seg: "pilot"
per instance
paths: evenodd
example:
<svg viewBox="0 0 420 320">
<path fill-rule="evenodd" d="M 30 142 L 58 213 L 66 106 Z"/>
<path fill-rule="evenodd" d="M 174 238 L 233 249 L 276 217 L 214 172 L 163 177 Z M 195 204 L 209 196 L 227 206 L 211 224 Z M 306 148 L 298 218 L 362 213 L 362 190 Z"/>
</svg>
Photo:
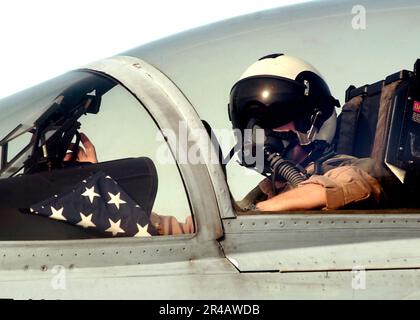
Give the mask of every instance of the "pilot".
<svg viewBox="0 0 420 320">
<path fill-rule="evenodd" d="M 267 177 L 238 204 L 242 210 L 277 211 L 320 209 L 327 210 L 343 208 L 377 208 L 384 205 L 384 192 L 380 183 L 382 178 L 388 175 L 381 166 L 376 165 L 371 158 L 359 159 L 354 157 L 334 154 L 333 139 L 335 135 L 337 115 L 335 109 L 340 104 L 331 94 L 328 86 L 320 74 L 312 65 L 298 58 L 281 54 L 274 54 L 262 58 L 247 69 L 231 90 L 229 109 L 229 116 L 233 126 L 239 134 L 237 149 L 240 153 L 239 160 L 242 165 L 257 170 Z M 263 156 L 264 162 L 262 166 L 252 162 L 259 151 Z M 257 130 L 262 130 L 263 141 L 256 142 Z M 252 133 L 247 136 L 253 137 L 247 140 L 246 129 Z M 246 158 L 251 154 L 255 156 Z"/>
<path fill-rule="evenodd" d="M 187 217 L 184 223 L 179 222 L 176 218 L 172 216 L 168 216 L 160 215 L 156 213 L 152 212 L 150 217 L 150 221 L 156 229 L 159 235 L 168 235 L 187 234 L 194 233 L 194 225 L 193 221 L 192 216 Z M 80 141 L 82 145 L 78 147 L 76 156 L 74 161 L 83 162 L 98 163 L 98 161 L 95 146 L 90 140 L 84 133 L 80 133 Z M 73 151 L 69 150 L 63 159 L 63 161 L 70 161 L 72 157 L 72 152 Z M 70 149 L 73 147 L 71 145 Z"/>
</svg>

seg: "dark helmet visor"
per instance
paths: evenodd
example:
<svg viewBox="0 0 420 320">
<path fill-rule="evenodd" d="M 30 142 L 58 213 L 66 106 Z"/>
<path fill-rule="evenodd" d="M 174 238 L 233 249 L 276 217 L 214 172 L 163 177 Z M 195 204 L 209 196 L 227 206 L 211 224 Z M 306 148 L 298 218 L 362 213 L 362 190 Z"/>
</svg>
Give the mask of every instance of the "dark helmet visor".
<svg viewBox="0 0 420 320">
<path fill-rule="evenodd" d="M 232 89 L 230 97 L 229 114 L 231 120 L 234 128 L 244 130 L 251 119 L 255 119 L 263 128 L 274 128 L 289 123 L 306 112 L 305 107 L 305 86 L 298 82 L 285 78 L 269 76 L 259 76 L 244 79 L 238 82 Z"/>
</svg>

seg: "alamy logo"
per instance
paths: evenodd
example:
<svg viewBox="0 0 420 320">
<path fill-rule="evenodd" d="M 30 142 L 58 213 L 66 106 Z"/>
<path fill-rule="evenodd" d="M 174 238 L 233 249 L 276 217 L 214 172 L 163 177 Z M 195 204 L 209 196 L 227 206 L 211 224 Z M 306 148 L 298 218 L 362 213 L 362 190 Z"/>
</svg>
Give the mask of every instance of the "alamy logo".
<svg viewBox="0 0 420 320">
<path fill-rule="evenodd" d="M 352 268 L 352 288 L 355 290 L 365 290 L 366 288 L 366 271 L 364 267 L 360 266 L 356 266 Z"/>
<path fill-rule="evenodd" d="M 352 28 L 355 30 L 366 30 L 366 8 L 362 5 L 354 5 L 352 9 L 352 14 L 354 15 L 352 21 Z"/>
<path fill-rule="evenodd" d="M 173 130 L 164 128 L 156 134 L 156 140 L 159 144 L 155 156 L 159 164 L 175 164 L 175 159 L 180 164 L 189 164 L 193 165 L 202 164 L 219 164 L 219 155 L 224 150 L 230 150 L 233 145 L 236 145 L 235 150 L 238 151 L 243 150 L 243 154 L 240 155 L 240 159 L 243 164 L 253 167 L 260 173 L 264 168 L 264 153 L 263 149 L 265 138 L 265 134 L 263 129 L 255 129 L 257 130 L 246 129 L 242 131 L 237 129 L 214 129 L 209 139 L 208 131 L 201 129 L 191 129 L 185 121 L 179 121 L 178 133 Z M 230 159 L 229 155 L 221 159 L 222 164 L 227 164 Z M 220 146 L 220 150 L 214 150 L 214 146 Z"/>
<path fill-rule="evenodd" d="M 65 290 L 66 288 L 66 270 L 64 266 L 60 265 L 57 265 L 53 267 L 51 271 L 54 276 L 51 280 L 51 285 L 54 290 Z"/>
</svg>

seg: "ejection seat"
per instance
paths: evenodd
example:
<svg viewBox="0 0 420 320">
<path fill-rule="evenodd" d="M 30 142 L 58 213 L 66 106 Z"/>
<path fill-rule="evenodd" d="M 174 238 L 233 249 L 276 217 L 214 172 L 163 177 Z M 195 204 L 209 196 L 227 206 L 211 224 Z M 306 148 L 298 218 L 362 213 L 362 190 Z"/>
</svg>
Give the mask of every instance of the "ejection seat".
<svg viewBox="0 0 420 320">
<path fill-rule="evenodd" d="M 415 197 L 419 190 L 420 166 L 420 59 L 415 62 L 414 71 L 403 70 L 393 74 L 378 82 L 360 87 L 350 86 L 346 92 L 346 102 L 339 117 L 335 140 L 335 149 L 338 154 L 351 155 L 360 158 L 373 158 L 377 164 L 382 164 L 400 180 L 400 188 L 392 192 L 395 202 L 391 202 L 391 206 L 404 207 L 420 207 L 420 201 Z"/>
</svg>

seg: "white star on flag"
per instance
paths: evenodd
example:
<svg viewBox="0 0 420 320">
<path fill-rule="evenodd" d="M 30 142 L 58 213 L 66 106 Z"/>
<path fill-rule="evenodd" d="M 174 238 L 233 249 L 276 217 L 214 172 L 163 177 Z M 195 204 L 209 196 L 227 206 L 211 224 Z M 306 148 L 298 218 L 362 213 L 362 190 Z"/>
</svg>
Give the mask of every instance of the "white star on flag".
<svg viewBox="0 0 420 320">
<path fill-rule="evenodd" d="M 84 214 L 80 212 L 80 216 L 82 220 L 78 223 L 76 224 L 84 228 L 92 227 L 96 227 L 96 225 L 92 222 L 92 218 L 93 214 L 88 215 L 84 215 Z"/>
<path fill-rule="evenodd" d="M 84 196 L 89 197 L 90 202 L 93 203 L 94 197 L 97 196 L 95 197 L 100 197 L 100 195 L 96 193 L 95 192 L 94 187 L 88 188 L 86 187 L 85 189 L 87 190 L 81 195 Z"/>
<path fill-rule="evenodd" d="M 51 214 L 50 218 L 63 221 L 67 221 L 67 219 L 62 215 L 64 207 L 58 210 L 57 210 L 53 207 L 51 207 L 52 215 Z"/>
<path fill-rule="evenodd" d="M 113 236 L 115 236 L 119 233 L 125 233 L 125 231 L 121 228 L 120 227 L 121 220 L 114 222 L 110 219 L 109 218 L 109 222 L 111 226 L 106 230 L 104 231 L 109 232 L 111 232 Z"/>
<path fill-rule="evenodd" d="M 146 224 L 143 228 L 141 225 L 137 224 L 138 232 L 138 233 L 133 236 L 136 237 L 149 237 L 152 235 L 147 232 L 148 226 L 148 224 Z"/>
<path fill-rule="evenodd" d="M 126 202 L 124 200 L 120 199 L 120 191 L 119 193 L 115 195 L 109 192 L 108 193 L 111 199 L 108 202 L 108 204 L 114 204 L 118 209 L 120 208 L 120 204 L 125 204 Z"/>
</svg>

